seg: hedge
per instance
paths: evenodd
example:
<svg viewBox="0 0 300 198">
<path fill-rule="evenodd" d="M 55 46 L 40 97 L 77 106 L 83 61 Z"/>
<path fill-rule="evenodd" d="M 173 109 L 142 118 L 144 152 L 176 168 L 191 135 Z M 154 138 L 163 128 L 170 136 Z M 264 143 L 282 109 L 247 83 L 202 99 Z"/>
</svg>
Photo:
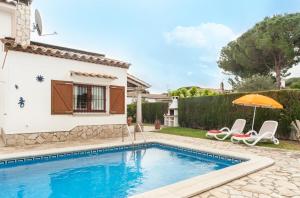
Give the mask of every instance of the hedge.
<svg viewBox="0 0 300 198">
<path fill-rule="evenodd" d="M 128 104 L 127 107 L 127 117 L 132 117 L 133 118 L 132 122 L 136 122 L 136 103 L 131 103 L 133 104 Z"/>
<path fill-rule="evenodd" d="M 161 102 L 157 102 L 155 103 L 143 103 L 142 106 L 142 111 L 143 123 L 146 123 L 153 124 L 157 118 L 158 119 L 163 123 L 163 116 L 168 110 L 168 103 Z M 131 104 L 127 105 L 127 115 L 133 117 L 133 120 L 135 123 L 136 119 L 136 104 Z"/>
<path fill-rule="evenodd" d="M 235 119 L 242 118 L 247 120 L 246 130 L 250 130 L 251 126 L 253 113 L 254 108 L 236 105 L 232 105 L 232 101 L 248 93 L 234 93 L 230 94 L 213 96 L 206 96 L 189 98 L 179 99 L 179 123 L 181 127 L 199 128 L 207 130 L 220 128 L 226 126 L 232 126 Z M 257 108 L 257 111 L 254 129 L 258 130 L 263 122 L 266 120 L 275 120 L 279 122 L 279 128 L 278 126 L 277 136 L 282 139 L 287 139 L 290 137 L 291 127 L 290 123 L 296 119 L 300 119 L 300 90 L 280 90 L 278 91 L 272 91 L 256 92 L 258 93 L 272 98 L 283 104 L 284 108 L 283 110 L 269 109 Z"/>
</svg>

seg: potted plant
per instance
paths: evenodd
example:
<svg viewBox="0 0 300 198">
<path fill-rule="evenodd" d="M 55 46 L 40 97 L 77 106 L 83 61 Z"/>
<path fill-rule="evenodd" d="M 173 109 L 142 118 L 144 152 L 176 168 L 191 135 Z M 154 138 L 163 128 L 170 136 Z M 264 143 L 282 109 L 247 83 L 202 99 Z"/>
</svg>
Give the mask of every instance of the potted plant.
<svg viewBox="0 0 300 198">
<path fill-rule="evenodd" d="M 161 127 L 161 123 L 159 119 L 156 119 L 154 123 L 156 131 L 157 129 L 158 131 Z"/>
<path fill-rule="evenodd" d="M 127 118 L 127 123 L 129 127 L 132 123 L 133 118 L 130 116 Z"/>
</svg>

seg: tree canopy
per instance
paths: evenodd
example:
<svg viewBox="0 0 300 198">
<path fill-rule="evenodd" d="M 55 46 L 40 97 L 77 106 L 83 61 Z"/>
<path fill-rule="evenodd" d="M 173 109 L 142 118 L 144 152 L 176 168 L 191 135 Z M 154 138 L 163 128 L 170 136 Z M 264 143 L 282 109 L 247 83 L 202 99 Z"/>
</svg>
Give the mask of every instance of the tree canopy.
<svg viewBox="0 0 300 198">
<path fill-rule="evenodd" d="M 300 89 L 300 79 L 299 77 L 297 78 L 290 78 L 286 80 L 286 86 L 287 88 L 296 89 Z"/>
<path fill-rule="evenodd" d="M 194 87 L 187 88 L 185 87 L 177 89 L 178 90 L 169 91 L 169 94 L 172 96 L 178 96 L 182 98 L 192 97 L 203 96 L 218 95 L 218 93 L 212 90 L 208 89 L 202 89 L 198 87 L 194 86 Z"/>
<path fill-rule="evenodd" d="M 272 17 L 267 17 L 262 21 L 258 23 L 252 28 L 246 32 L 237 39 L 231 42 L 226 46 L 222 48 L 218 62 L 218 66 L 230 74 L 232 74 L 241 78 L 248 78 L 255 74 L 266 75 L 275 74 L 277 88 L 280 88 L 281 84 L 281 77 L 288 75 L 288 69 L 300 62 L 300 52 L 299 48 L 300 44 L 300 13 L 292 14 L 276 15 Z"/>
<path fill-rule="evenodd" d="M 256 75 L 254 75 L 248 78 L 245 78 L 239 81 L 232 81 L 231 84 L 232 86 L 234 91 L 239 92 L 250 92 L 257 91 L 272 90 L 276 89 L 274 77 L 270 76 Z"/>
</svg>

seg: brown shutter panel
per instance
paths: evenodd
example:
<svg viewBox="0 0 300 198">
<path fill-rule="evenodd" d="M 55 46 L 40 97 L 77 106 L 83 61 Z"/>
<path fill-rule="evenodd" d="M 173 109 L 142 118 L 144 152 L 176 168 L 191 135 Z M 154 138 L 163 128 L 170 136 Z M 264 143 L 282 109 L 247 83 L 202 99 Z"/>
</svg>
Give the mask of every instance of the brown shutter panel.
<svg viewBox="0 0 300 198">
<path fill-rule="evenodd" d="M 125 112 L 125 87 L 117 86 L 110 86 L 110 113 L 113 114 L 124 114 Z"/>
<path fill-rule="evenodd" d="M 58 81 L 52 80 L 51 83 L 51 114 L 72 114 L 73 112 L 73 83 L 68 81 Z"/>
</svg>

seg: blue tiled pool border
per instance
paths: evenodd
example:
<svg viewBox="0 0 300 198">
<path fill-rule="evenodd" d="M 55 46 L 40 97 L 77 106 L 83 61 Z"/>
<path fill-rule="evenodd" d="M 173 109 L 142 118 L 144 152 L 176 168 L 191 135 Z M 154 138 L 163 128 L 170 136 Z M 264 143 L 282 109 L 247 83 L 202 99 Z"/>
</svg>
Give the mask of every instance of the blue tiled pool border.
<svg viewBox="0 0 300 198">
<path fill-rule="evenodd" d="M 201 157 L 219 160 L 224 160 L 235 164 L 247 161 L 246 159 L 242 159 L 229 156 L 220 155 L 199 150 L 183 147 L 163 143 L 153 142 L 148 142 L 146 143 L 142 143 L 131 145 L 112 146 L 110 147 L 101 148 L 85 150 L 75 151 L 62 153 L 52 154 L 33 156 L 18 158 L 14 159 L 0 160 L 0 168 L 6 168 L 37 163 L 68 159 L 72 158 L 85 157 L 107 153 L 122 151 L 147 148 L 153 147 L 157 147 L 174 151 L 178 151 L 183 152 L 197 156 L 201 156 Z"/>
</svg>

